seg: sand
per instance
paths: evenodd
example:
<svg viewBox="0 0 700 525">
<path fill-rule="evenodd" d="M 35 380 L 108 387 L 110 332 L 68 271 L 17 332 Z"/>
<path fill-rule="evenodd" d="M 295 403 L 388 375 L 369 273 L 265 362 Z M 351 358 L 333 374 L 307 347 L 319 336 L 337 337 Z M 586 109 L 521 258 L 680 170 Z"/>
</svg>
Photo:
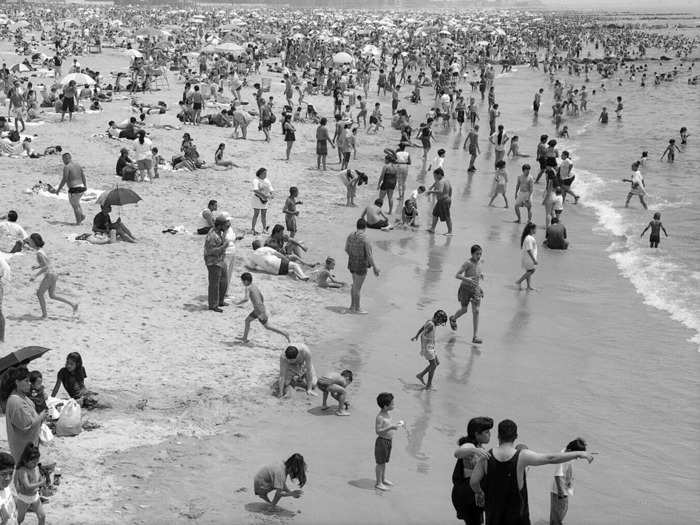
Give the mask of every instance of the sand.
<svg viewBox="0 0 700 525">
<path fill-rule="evenodd" d="M 73 438 L 58 438 L 44 453 L 57 461 L 63 473 L 62 487 L 46 509 L 51 523 L 91 524 L 258 523 L 455 523 L 449 499 L 455 442 L 472 416 L 512 417 L 521 424 L 521 439 L 536 450 L 557 450 L 576 433 L 592 434 L 593 446 L 611 452 L 589 468 L 577 463 L 577 495 L 569 514 L 572 522 L 606 523 L 606 511 L 619 508 L 613 489 L 622 484 L 624 508 L 640 517 L 646 509 L 633 504 L 640 483 L 618 478 L 626 466 L 645 473 L 650 465 L 616 443 L 611 420 L 646 416 L 650 427 L 663 425 L 663 414 L 646 414 L 641 395 L 657 361 L 639 362 L 636 375 L 627 375 L 627 365 L 667 341 L 677 342 L 678 353 L 686 349 L 678 326 L 644 305 L 620 276 L 614 283 L 613 306 L 627 309 L 625 323 L 632 331 L 654 324 L 657 333 L 632 346 L 615 332 L 618 320 L 577 299 L 589 292 L 611 298 L 596 275 L 616 275 L 613 263 L 603 257 L 577 256 L 580 271 L 572 272 L 572 254 L 546 254 L 547 268 L 534 276 L 540 294 L 518 294 L 509 284 L 519 276 L 518 228 L 510 213 L 484 206 L 491 183 L 490 155 L 479 157 L 477 175 L 464 175 L 464 158 L 438 129 L 439 146 L 447 148 L 455 193 L 455 238 L 402 231 L 369 233 L 383 275 L 366 281 L 362 302 L 372 315 L 353 316 L 340 313 L 349 301 L 347 291 L 324 290 L 283 277 L 255 274 L 275 325 L 291 331 L 293 340 L 309 344 L 318 373 L 350 367 L 358 377 L 350 389 L 353 416 L 341 419 L 319 409 L 321 400 L 296 392 L 293 399 L 279 400 L 268 394 L 285 341 L 254 324 L 249 346 L 235 342 L 249 309 L 230 306 L 221 315 L 206 311 L 206 272 L 202 257 L 203 238 L 185 233 L 161 234 L 164 228 L 181 225 L 193 232 L 196 214 L 214 197 L 240 230 L 250 228 L 250 185 L 257 167 L 266 167 L 277 194 L 270 207 L 270 225 L 284 220 L 281 211 L 288 186 L 300 187 L 299 238 L 306 242 L 311 262 L 337 257 L 337 277 L 347 281 L 343 243 L 360 211 L 344 208 L 344 192 L 334 171 L 315 171 L 315 125 L 299 125 L 290 163 L 284 162 L 284 143 L 277 123 L 269 145 L 252 124 L 247 141 L 231 139 L 231 130 L 206 126 L 175 131 L 150 130 L 152 140 L 166 159 L 178 151 L 182 132 L 191 133 L 203 158 L 210 161 L 220 141 L 242 168 L 228 171 L 164 172 L 154 184 L 121 182 L 113 174 L 121 142 L 97 137 L 109 121 L 131 116 L 127 101 L 109 103 L 102 114 L 77 115 L 74 123 L 58 124 L 56 115 L 45 115 L 45 125 L 33 127 L 37 148 L 60 142 L 84 166 L 90 188 L 106 189 L 118 182 L 137 191 L 144 201 L 120 211 L 139 243 L 98 246 L 66 239 L 90 229 L 71 225 L 72 213 L 66 201 L 23 193 L 38 180 L 59 183 L 61 158 L 0 159 L 6 175 L 0 179 L 0 209 L 15 208 L 26 231 L 42 233 L 57 270 L 71 272 L 59 281 L 58 292 L 80 303 L 80 317 L 73 319 L 67 306 L 49 301 L 49 320 L 40 322 L 34 284 L 27 283 L 34 257 L 29 253 L 12 259 L 14 278 L 4 304 L 8 325 L 4 350 L 37 343 L 54 349 L 31 367 L 42 371 L 49 389 L 68 352 L 81 351 L 88 372 L 87 386 L 101 393 L 114 407 L 85 415 L 100 428 Z M 461 318 L 458 333 L 441 328 L 435 393 L 421 392 L 413 375 L 425 365 L 410 337 L 437 307 L 455 311 L 457 282 L 452 277 L 473 241 L 484 243 L 487 277 L 482 323 L 483 348 L 471 344 L 471 314 Z M 271 512 L 252 493 L 252 477 L 260 466 L 286 457 L 300 451 L 309 462 L 309 481 L 301 500 L 284 500 L 279 511 Z M 407 420 L 407 431 L 398 431 L 388 474 L 398 485 L 385 495 L 373 491 L 374 397 L 384 389 L 397 395 L 395 418 Z M 397 132 L 387 129 L 374 136 L 360 132 L 358 161 L 350 166 L 368 172 L 371 187 L 359 189 L 358 204 L 373 200 L 384 147 L 396 144 Z M 531 510 L 535 524 L 547 517 L 550 468 L 531 473 Z M 584 208 L 572 210 L 566 226 L 584 250 L 596 245 Z M 127 64 L 126 58 L 112 51 L 80 61 L 105 72 Z M 170 76 L 171 90 L 145 95 L 143 101 L 176 103 L 183 85 Z M 654 447 L 649 434 L 629 435 L 635 425 L 623 425 L 624 435 Z M 521 137 L 521 151 L 532 152 L 538 130 Z M 329 99 L 309 97 L 314 106 L 330 116 Z M 697 414 L 692 395 L 680 400 L 684 413 Z M 282 103 L 279 75 L 272 76 L 272 95 Z M 417 124 L 425 107 L 407 106 Z M 234 301 L 243 291 L 235 275 L 231 291 Z M 237 254 L 247 255 L 251 237 L 240 242 Z M 612 404 L 604 418 L 593 407 Z M 98 210 L 95 204 L 85 206 L 89 220 Z M 416 186 L 414 166 L 409 177 L 409 190 Z M 381 99 L 387 124 L 389 99 Z M 567 390 L 573 380 L 586 387 Z M 243 271 L 242 260 L 236 260 L 236 275 Z M 511 95 L 519 88 L 505 83 Z M 411 151 L 415 165 L 421 152 Z M 652 448 L 669 465 L 663 451 Z M 562 325 L 553 329 L 555 315 Z"/>
</svg>

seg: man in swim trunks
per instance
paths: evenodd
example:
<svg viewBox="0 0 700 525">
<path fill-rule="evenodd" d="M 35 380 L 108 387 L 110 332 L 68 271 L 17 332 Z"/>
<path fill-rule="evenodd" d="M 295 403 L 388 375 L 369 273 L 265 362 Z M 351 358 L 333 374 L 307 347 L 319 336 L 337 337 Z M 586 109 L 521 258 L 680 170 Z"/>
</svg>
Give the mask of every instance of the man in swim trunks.
<svg viewBox="0 0 700 525">
<path fill-rule="evenodd" d="M 377 229 L 382 229 L 389 228 L 389 223 L 387 218 L 384 214 L 381 209 L 384 199 L 378 198 L 371 204 L 366 207 L 361 216 L 362 220 L 366 218 L 368 228 Z"/>
<path fill-rule="evenodd" d="M 279 397 L 285 397 L 287 392 L 287 387 L 304 384 L 307 395 L 317 395 L 313 391 L 317 382 L 317 378 L 311 357 L 311 352 L 305 344 L 289 345 L 280 355 L 280 370 L 278 386 L 278 391 Z"/>
<path fill-rule="evenodd" d="M 248 266 L 252 269 L 260 270 L 273 275 L 288 275 L 291 269 L 293 275 L 298 279 L 304 281 L 310 279 L 304 273 L 301 267 L 298 263 L 290 261 L 288 257 L 281 253 L 271 246 L 262 246 L 261 240 L 256 240 L 252 242 L 253 253 L 248 261 Z"/>
<path fill-rule="evenodd" d="M 62 179 L 56 191 L 57 196 L 65 184 L 67 186 L 69 195 L 69 201 L 73 209 L 77 225 L 81 224 L 85 218 L 85 214 L 83 212 L 80 204 L 80 200 L 87 187 L 85 175 L 82 167 L 73 161 L 70 153 L 64 153 L 62 156 L 64 166 Z"/>
<path fill-rule="evenodd" d="M 531 198 L 534 188 L 534 180 L 530 173 L 531 168 L 529 164 L 524 164 L 522 167 L 522 173 L 517 179 L 515 191 L 515 203 L 514 208 L 517 219 L 515 222 L 520 223 L 521 221 L 521 216 L 520 207 L 525 206 L 528 212 L 528 222 L 532 222 Z"/>
<path fill-rule="evenodd" d="M 438 168 L 433 171 L 434 183 L 426 193 L 436 195 L 437 200 L 432 213 L 433 217 L 432 227 L 426 231 L 434 234 L 438 220 L 446 223 L 448 230 L 447 235 L 453 235 L 452 230 L 452 224 L 450 212 L 452 189 L 450 184 L 444 177 L 444 172 L 442 168 Z"/>
<path fill-rule="evenodd" d="M 396 155 L 387 155 L 385 158 L 385 164 L 379 177 L 377 185 L 377 189 L 379 190 L 379 199 L 383 204 L 384 196 L 388 197 L 389 213 L 392 214 L 393 210 L 393 192 L 396 187 L 398 178 L 398 169 L 395 163 L 396 159 Z M 371 228 L 371 221 L 368 222 Z"/>
<path fill-rule="evenodd" d="M 367 224 L 364 218 L 359 218 L 356 224 L 356 231 L 352 233 L 346 238 L 345 251 L 348 255 L 348 268 L 352 276 L 352 285 L 350 289 L 351 301 L 349 312 L 361 314 L 366 312 L 360 309 L 360 295 L 361 289 L 367 274 L 367 269 L 371 267 L 373 269 L 375 276 L 379 276 L 380 271 L 373 260 L 372 248 L 365 235 Z"/>
</svg>

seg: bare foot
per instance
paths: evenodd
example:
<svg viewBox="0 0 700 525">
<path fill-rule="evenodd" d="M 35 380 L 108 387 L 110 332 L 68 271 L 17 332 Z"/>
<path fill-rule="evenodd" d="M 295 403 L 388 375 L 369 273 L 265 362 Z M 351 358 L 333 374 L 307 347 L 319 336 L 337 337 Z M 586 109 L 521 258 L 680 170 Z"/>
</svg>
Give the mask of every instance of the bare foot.
<svg viewBox="0 0 700 525">
<path fill-rule="evenodd" d="M 321 408 L 321 410 L 326 411 L 329 407 L 327 405 L 323 405 Z"/>
<path fill-rule="evenodd" d="M 337 412 L 336 410 L 336 415 L 339 416 L 350 416 L 350 412 L 343 410 L 338 410 Z"/>
<path fill-rule="evenodd" d="M 380 483 L 379 483 L 375 485 L 375 489 L 381 490 L 382 491 L 386 491 L 390 490 L 390 487 L 384 484 Z"/>
<path fill-rule="evenodd" d="M 533 287 L 528 287 L 527 286 L 526 291 L 537 291 L 537 289 Z"/>
<path fill-rule="evenodd" d="M 418 373 L 415 377 L 419 380 L 421 384 L 425 385 L 424 379 L 422 378 L 424 377 L 419 374 Z"/>
<path fill-rule="evenodd" d="M 243 343 L 248 343 L 249 341 L 249 339 L 247 338 L 242 337 L 244 336 L 240 336 L 235 339 Z"/>
<path fill-rule="evenodd" d="M 388 480 L 385 479 L 381 482 L 385 485 L 390 486 L 394 486 L 394 483 Z"/>
<path fill-rule="evenodd" d="M 80 305 L 76 304 L 73 307 L 73 315 L 75 316 L 77 313 L 79 306 Z"/>
</svg>

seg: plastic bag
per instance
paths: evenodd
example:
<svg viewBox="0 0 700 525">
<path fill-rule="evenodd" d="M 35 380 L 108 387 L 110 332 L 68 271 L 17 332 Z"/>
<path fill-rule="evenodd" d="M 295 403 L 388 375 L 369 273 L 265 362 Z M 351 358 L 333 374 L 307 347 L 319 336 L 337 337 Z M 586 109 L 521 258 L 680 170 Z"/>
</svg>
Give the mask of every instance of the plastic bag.
<svg viewBox="0 0 700 525">
<path fill-rule="evenodd" d="M 39 440 L 40 444 L 45 445 L 52 441 L 54 437 L 53 433 L 46 423 L 42 423 L 40 430 L 39 436 Z"/>
<path fill-rule="evenodd" d="M 61 413 L 56 425 L 56 436 L 74 436 L 79 434 L 82 430 L 81 423 L 81 408 L 77 401 L 71 398 L 64 406 L 61 411 Z"/>
</svg>

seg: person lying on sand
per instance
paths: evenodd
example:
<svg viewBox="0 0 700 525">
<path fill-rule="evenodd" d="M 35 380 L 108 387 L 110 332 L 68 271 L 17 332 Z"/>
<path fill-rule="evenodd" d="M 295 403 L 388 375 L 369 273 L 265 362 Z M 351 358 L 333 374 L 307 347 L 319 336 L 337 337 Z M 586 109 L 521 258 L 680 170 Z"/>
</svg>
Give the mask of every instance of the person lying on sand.
<svg viewBox="0 0 700 525">
<path fill-rule="evenodd" d="M 22 143 L 22 149 L 25 154 L 30 158 L 36 159 L 47 155 L 51 155 L 62 152 L 62 148 L 60 145 L 52 146 L 45 148 L 44 153 L 39 153 L 34 150 L 31 145 L 32 140 L 31 137 L 26 137 Z"/>
<path fill-rule="evenodd" d="M 269 274 L 276 275 L 288 275 L 291 271 L 295 278 L 304 281 L 310 279 L 304 273 L 301 267 L 298 263 L 292 261 L 287 257 L 272 247 L 268 246 L 263 247 L 261 241 L 256 239 L 252 244 L 253 254 L 249 257 L 246 266 L 254 270 L 262 271 Z"/>
</svg>

